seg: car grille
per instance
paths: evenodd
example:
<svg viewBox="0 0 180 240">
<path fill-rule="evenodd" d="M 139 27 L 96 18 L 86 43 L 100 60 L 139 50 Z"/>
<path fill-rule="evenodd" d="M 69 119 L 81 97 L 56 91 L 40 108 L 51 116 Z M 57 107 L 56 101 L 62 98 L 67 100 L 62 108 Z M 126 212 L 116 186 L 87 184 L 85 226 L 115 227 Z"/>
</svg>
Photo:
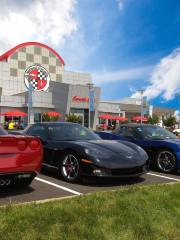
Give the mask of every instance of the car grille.
<svg viewBox="0 0 180 240">
<path fill-rule="evenodd" d="M 146 166 L 145 165 L 141 166 L 132 168 L 127 168 L 121 169 L 123 168 L 119 169 L 112 169 L 111 172 L 112 175 L 134 175 L 139 174 L 145 171 L 146 170 Z"/>
</svg>

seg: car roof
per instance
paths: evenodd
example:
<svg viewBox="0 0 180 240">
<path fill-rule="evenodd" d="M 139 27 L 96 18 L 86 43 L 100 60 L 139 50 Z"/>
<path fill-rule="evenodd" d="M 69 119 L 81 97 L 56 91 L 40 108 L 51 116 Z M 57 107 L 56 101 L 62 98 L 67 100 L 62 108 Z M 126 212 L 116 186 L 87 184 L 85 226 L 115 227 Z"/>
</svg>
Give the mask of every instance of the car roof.
<svg viewBox="0 0 180 240">
<path fill-rule="evenodd" d="M 81 125 L 77 123 L 67 122 L 41 122 L 37 123 L 31 124 L 31 126 L 34 125 L 46 125 L 44 126 L 52 125 L 50 126 L 55 125 Z"/>
<path fill-rule="evenodd" d="M 122 126 L 129 127 L 142 127 L 151 126 L 155 126 L 151 124 L 145 124 L 141 123 L 143 124 L 139 123 L 129 123 L 127 124 L 123 124 L 119 127 L 124 127 Z"/>
</svg>

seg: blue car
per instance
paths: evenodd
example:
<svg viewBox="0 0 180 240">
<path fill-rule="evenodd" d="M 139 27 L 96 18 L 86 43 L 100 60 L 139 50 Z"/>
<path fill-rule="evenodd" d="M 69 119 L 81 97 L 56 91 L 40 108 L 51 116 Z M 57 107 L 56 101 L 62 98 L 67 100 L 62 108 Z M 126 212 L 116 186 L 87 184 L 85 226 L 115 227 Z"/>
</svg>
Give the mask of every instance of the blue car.
<svg viewBox="0 0 180 240">
<path fill-rule="evenodd" d="M 124 124 L 112 132 L 101 132 L 95 131 L 102 139 L 115 140 L 123 140 L 132 142 L 138 145 L 144 149 L 148 154 L 151 165 L 153 164 L 158 170 L 162 172 L 167 173 L 178 171 L 180 171 L 180 139 L 178 138 L 172 133 L 168 131 L 161 127 L 148 124 Z"/>
</svg>

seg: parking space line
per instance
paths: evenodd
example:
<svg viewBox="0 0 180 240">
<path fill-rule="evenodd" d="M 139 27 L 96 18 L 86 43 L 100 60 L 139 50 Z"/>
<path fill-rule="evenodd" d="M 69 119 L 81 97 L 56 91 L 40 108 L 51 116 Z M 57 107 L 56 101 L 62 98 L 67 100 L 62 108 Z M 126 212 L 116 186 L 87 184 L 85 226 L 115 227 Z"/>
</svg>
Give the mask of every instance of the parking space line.
<svg viewBox="0 0 180 240">
<path fill-rule="evenodd" d="M 73 190 L 60 185 L 54 183 L 40 178 L 38 177 L 36 177 L 35 180 L 48 184 L 55 187 L 63 190 L 74 194 L 77 195 L 82 195 L 82 193 L 78 192 Z"/>
<path fill-rule="evenodd" d="M 158 177 L 166 179 L 180 182 L 180 179 L 169 177 L 162 175 L 151 173 L 146 173 L 149 175 Z"/>
</svg>

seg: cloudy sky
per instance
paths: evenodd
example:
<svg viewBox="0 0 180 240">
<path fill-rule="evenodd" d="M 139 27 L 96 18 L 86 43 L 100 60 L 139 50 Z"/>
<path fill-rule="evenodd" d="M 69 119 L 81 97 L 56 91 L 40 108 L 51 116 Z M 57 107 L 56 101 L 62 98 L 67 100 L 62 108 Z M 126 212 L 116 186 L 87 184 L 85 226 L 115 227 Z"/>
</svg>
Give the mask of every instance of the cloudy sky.
<svg viewBox="0 0 180 240">
<path fill-rule="evenodd" d="M 137 96 L 137 89 L 145 89 L 145 93 L 152 104 L 173 107 L 178 107 L 178 100 L 174 97 L 175 93 L 180 86 L 180 0 L 85 0 L 31 0 L 27 1 L 19 0 L 0 0 L 1 5 L 0 12 L 0 54 L 9 49 L 17 44 L 28 41 L 38 41 L 46 44 L 58 51 L 66 63 L 66 70 L 83 71 L 92 73 L 94 83 L 102 88 L 102 99 L 119 99 L 129 96 Z"/>
</svg>

